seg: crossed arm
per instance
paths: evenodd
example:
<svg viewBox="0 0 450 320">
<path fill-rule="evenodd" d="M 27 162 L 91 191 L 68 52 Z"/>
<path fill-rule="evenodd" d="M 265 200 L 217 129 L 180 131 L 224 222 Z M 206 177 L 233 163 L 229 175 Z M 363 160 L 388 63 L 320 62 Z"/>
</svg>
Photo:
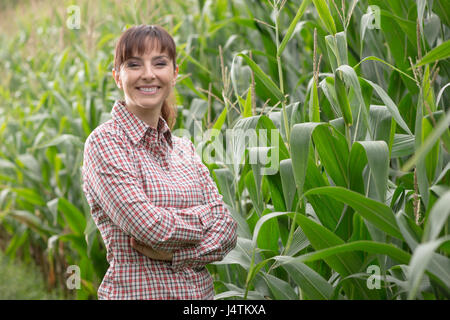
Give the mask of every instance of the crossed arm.
<svg viewBox="0 0 450 320">
<path fill-rule="evenodd" d="M 91 137 L 86 143 L 84 160 L 85 180 L 99 203 L 104 209 L 113 222 L 132 238 L 131 245 L 137 250 L 153 259 L 172 261 L 172 266 L 176 269 L 187 266 L 196 267 L 202 266 L 213 261 L 221 260 L 236 244 L 236 223 L 224 205 L 215 185 L 209 175 L 209 171 L 196 154 L 191 143 L 192 158 L 200 174 L 200 182 L 204 195 L 205 202 L 201 205 L 183 209 L 155 207 L 146 195 L 140 183 L 130 155 L 124 142 L 112 134 L 103 133 L 98 136 Z"/>
</svg>

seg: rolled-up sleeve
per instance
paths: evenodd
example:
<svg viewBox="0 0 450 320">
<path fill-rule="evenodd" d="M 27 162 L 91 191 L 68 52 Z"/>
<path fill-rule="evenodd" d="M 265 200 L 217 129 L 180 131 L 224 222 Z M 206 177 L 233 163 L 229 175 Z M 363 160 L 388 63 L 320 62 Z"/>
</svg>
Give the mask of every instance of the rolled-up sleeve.
<svg viewBox="0 0 450 320">
<path fill-rule="evenodd" d="M 208 215 L 209 224 L 201 241 L 195 245 L 180 249 L 174 252 L 172 263 L 172 268 L 179 269 L 185 267 L 191 267 L 195 268 L 202 267 L 209 263 L 222 260 L 236 245 L 237 239 L 237 223 L 232 217 L 230 212 L 223 201 L 214 182 L 210 175 L 208 168 L 202 162 L 200 158 L 195 151 L 194 145 L 190 141 L 192 160 L 199 173 L 201 187 L 202 187 L 204 199 L 204 204 L 210 206 L 210 211 Z"/>
<path fill-rule="evenodd" d="M 87 139 L 84 152 L 83 175 L 83 188 L 91 193 L 113 222 L 127 234 L 139 241 L 156 249 L 165 250 L 176 250 L 186 246 L 191 246 L 204 241 L 206 229 L 214 222 L 210 214 L 211 210 L 211 204 L 200 205 L 184 209 L 164 208 L 154 206 L 146 195 L 140 182 L 132 158 L 132 152 L 126 146 L 123 140 L 112 133 L 101 132 L 97 134 L 93 134 Z"/>
</svg>

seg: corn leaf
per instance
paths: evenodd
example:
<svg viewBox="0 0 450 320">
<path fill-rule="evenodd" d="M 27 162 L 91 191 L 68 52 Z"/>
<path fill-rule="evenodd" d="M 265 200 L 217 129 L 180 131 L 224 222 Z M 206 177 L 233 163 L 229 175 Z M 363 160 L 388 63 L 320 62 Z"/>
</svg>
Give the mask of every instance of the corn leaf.
<svg viewBox="0 0 450 320">
<path fill-rule="evenodd" d="M 285 99 L 283 94 L 277 86 L 269 76 L 265 74 L 261 68 L 251 59 L 245 54 L 243 53 L 239 53 L 238 56 L 242 57 L 254 72 L 257 79 L 262 82 L 263 85 L 280 101 L 284 101 Z"/>
<path fill-rule="evenodd" d="M 285 159 L 280 162 L 280 172 L 282 184 L 283 193 L 286 207 L 288 211 L 291 211 L 293 202 L 296 192 L 296 188 L 293 170 L 292 163 L 292 159 Z"/>
<path fill-rule="evenodd" d="M 445 42 L 434 48 L 430 51 L 417 63 L 416 67 L 418 67 L 422 66 L 426 64 L 434 63 L 435 61 L 442 60 L 446 59 L 450 57 L 450 40 L 445 41 Z"/>
<path fill-rule="evenodd" d="M 303 0 L 294 18 L 290 24 L 282 41 L 278 49 L 277 55 L 280 56 L 283 52 L 287 44 L 291 38 L 297 25 L 299 21 L 303 15 L 306 9 L 311 2 L 311 0 Z"/>
<path fill-rule="evenodd" d="M 282 268 L 286 270 L 297 285 L 299 286 L 309 299 L 316 300 L 330 300 L 333 293 L 333 289 L 332 285 L 327 282 L 324 278 L 315 271 L 303 263 L 299 262 L 292 258 L 281 256 L 276 260 L 283 261 Z"/>
<path fill-rule="evenodd" d="M 350 206 L 365 219 L 385 232 L 401 240 L 402 236 L 397 225 L 394 214 L 390 208 L 382 203 L 365 197 L 360 194 L 341 187 L 322 187 L 309 190 L 305 193 L 305 196 L 309 194 L 321 194 L 330 196 L 349 205 Z"/>
<path fill-rule="evenodd" d="M 336 28 L 334 21 L 327 4 L 325 0 L 313 0 L 313 2 L 315 6 L 321 20 L 325 26 L 328 32 L 333 35 L 337 33 Z"/>
<path fill-rule="evenodd" d="M 288 282 L 285 281 L 270 274 L 264 273 L 262 277 L 266 283 L 272 293 L 274 298 L 277 300 L 295 300 L 297 299 L 297 295 Z"/>
<path fill-rule="evenodd" d="M 315 250 L 319 250 L 344 244 L 344 241 L 333 233 L 305 216 L 301 215 L 297 215 L 297 221 L 311 243 Z M 361 258 L 353 251 L 346 252 L 328 256 L 323 259 L 330 267 L 344 277 L 352 274 L 358 272 L 362 264 Z M 365 297 L 366 299 L 375 298 L 377 294 L 368 290 L 360 281 L 354 280 L 352 283 L 356 288 L 358 297 Z M 349 290 L 348 286 L 346 289 Z"/>
<path fill-rule="evenodd" d="M 448 191 L 440 197 L 434 205 L 429 214 L 427 221 L 425 225 L 423 237 L 423 242 L 428 242 L 437 239 L 443 227 L 447 223 L 450 212 L 450 205 L 449 207 L 450 199 L 450 191 Z"/>
<path fill-rule="evenodd" d="M 365 192 L 364 185 L 371 186 L 366 183 L 363 185 L 362 171 L 368 163 L 370 170 L 370 179 L 374 180 L 376 188 L 377 200 L 384 203 L 387 189 L 389 162 L 389 153 L 387 145 L 384 141 L 360 141 L 353 144 L 348 163 L 348 170 L 350 175 L 352 191 Z"/>
<path fill-rule="evenodd" d="M 79 235 L 83 235 L 86 227 L 86 221 L 83 213 L 71 203 L 67 199 L 60 197 L 58 203 L 58 209 L 62 214 L 65 218 L 70 228 L 75 234 Z"/>
</svg>

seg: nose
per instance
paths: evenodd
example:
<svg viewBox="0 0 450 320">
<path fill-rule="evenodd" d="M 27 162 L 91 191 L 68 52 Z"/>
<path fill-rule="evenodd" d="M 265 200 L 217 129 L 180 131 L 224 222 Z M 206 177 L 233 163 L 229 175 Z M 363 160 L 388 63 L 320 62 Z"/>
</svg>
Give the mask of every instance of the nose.
<svg viewBox="0 0 450 320">
<path fill-rule="evenodd" d="M 145 64 L 143 69 L 142 78 L 143 80 L 147 80 L 154 79 L 155 77 L 154 70 L 153 72 L 152 65 L 150 64 Z"/>
</svg>

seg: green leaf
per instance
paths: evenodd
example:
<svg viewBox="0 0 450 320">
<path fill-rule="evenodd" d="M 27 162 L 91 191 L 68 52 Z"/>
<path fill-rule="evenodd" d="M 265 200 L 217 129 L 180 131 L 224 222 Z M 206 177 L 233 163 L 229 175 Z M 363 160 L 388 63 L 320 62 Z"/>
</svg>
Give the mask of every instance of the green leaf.
<svg viewBox="0 0 450 320">
<path fill-rule="evenodd" d="M 324 249 L 309 253 L 293 258 L 293 261 L 303 262 L 310 262 L 319 260 L 327 258 L 341 253 L 357 251 L 361 251 L 374 254 L 379 254 L 386 255 L 392 258 L 399 263 L 406 264 L 410 263 L 411 255 L 405 251 L 402 250 L 391 244 L 388 244 L 365 240 L 359 240 L 351 242 Z"/>
<path fill-rule="evenodd" d="M 364 58 L 353 67 L 355 70 L 362 62 L 369 61 L 376 61 L 381 62 L 386 65 L 390 67 L 392 69 L 398 72 L 404 76 L 407 77 L 413 81 L 416 82 L 416 80 L 412 77 L 406 73 L 392 65 L 381 59 L 377 57 L 373 56 L 369 56 L 365 58 Z"/>
<path fill-rule="evenodd" d="M 395 217 L 391 209 L 384 204 L 366 197 L 353 191 L 340 187 L 322 187 L 309 190 L 305 194 L 305 196 L 309 194 L 321 194 L 330 196 L 349 205 L 350 206 L 365 219 L 385 232 L 399 239 L 403 239 L 396 222 Z"/>
<path fill-rule="evenodd" d="M 256 183 L 253 171 L 250 171 L 246 174 L 245 179 L 245 184 L 247 189 L 249 193 L 250 198 L 252 201 L 253 206 L 256 210 L 259 216 L 260 215 L 261 215 L 264 209 L 264 206 L 260 192 L 262 186 L 261 185 L 261 181 L 259 178 L 259 184 L 256 184 Z"/>
<path fill-rule="evenodd" d="M 77 110 L 79 114 L 81 119 L 82 127 L 86 137 L 90 134 L 92 130 L 89 125 L 89 123 L 87 119 L 85 111 L 83 107 L 80 103 L 77 103 Z"/>
<path fill-rule="evenodd" d="M 213 130 L 212 129 L 213 134 L 211 136 L 217 137 L 218 133 L 219 134 L 222 127 L 225 122 L 227 115 L 228 111 L 226 105 L 224 108 L 217 119 L 212 128 Z"/>
<path fill-rule="evenodd" d="M 290 133 L 293 125 L 299 123 L 303 122 L 300 108 L 301 108 L 300 102 L 295 102 L 286 106 L 285 109 L 287 115 L 289 128 Z M 286 133 L 285 124 L 283 120 L 283 114 L 282 110 L 280 111 L 272 111 L 268 116 L 279 130 L 281 134 L 282 140 L 287 141 Z"/>
<path fill-rule="evenodd" d="M 266 232 L 269 230 L 265 229 L 262 229 L 263 225 L 268 221 L 279 216 L 289 214 L 289 212 L 274 212 L 270 213 L 267 213 L 262 216 L 261 217 L 257 222 L 253 233 L 252 244 L 253 248 L 257 248 L 257 244 L 261 243 L 259 242 L 260 232 L 262 237 L 268 236 L 266 235 L 262 235 L 262 230 Z M 271 225 L 270 229 L 273 229 L 269 231 L 275 233 L 273 234 L 279 235 L 279 233 L 277 234 L 276 230 L 278 226 L 277 224 L 275 229 L 275 227 Z M 276 243 L 272 245 L 275 245 L 278 247 L 278 244 Z M 278 240 L 278 236 L 277 235 L 277 240 Z"/>
<path fill-rule="evenodd" d="M 338 55 L 338 61 L 340 61 L 340 62 L 339 66 L 344 65 L 348 65 L 348 59 L 347 42 L 346 33 L 344 32 L 339 32 L 334 35 L 334 36 L 336 43 L 336 47 Z"/>
<path fill-rule="evenodd" d="M 92 215 L 89 215 L 86 219 L 86 227 L 84 231 L 84 239 L 87 246 L 86 250 L 89 258 L 92 258 L 91 253 L 92 253 L 93 245 L 95 242 L 97 238 L 98 229 L 96 224 L 92 217 Z M 57 200 L 58 202 L 58 199 L 54 199 Z"/>
<path fill-rule="evenodd" d="M 334 86 L 335 86 L 335 82 L 333 77 L 326 77 L 326 78 L 322 80 L 319 84 L 319 85 L 330 104 L 334 113 L 337 118 L 342 117 L 342 113 L 341 113 L 337 95 Z"/>
<path fill-rule="evenodd" d="M 46 236 L 50 235 L 49 234 L 58 232 L 58 230 L 51 228 L 48 227 L 40 218 L 28 211 L 24 210 L 12 210 L 7 212 L 8 216 L 10 216 L 14 219 L 22 223 L 23 223 L 33 230 L 43 234 Z"/>
<path fill-rule="evenodd" d="M 26 229 L 22 232 L 18 232 L 15 234 L 13 236 L 9 241 L 9 243 L 4 253 L 7 256 L 11 259 L 15 259 L 17 251 L 21 248 L 28 239 L 30 234 L 29 229 Z"/>
<path fill-rule="evenodd" d="M 445 5 L 446 1 L 447 0 L 434 0 L 433 3 L 433 12 L 434 12 L 439 16 L 440 20 L 448 26 L 450 26 L 450 9 L 448 5 Z"/>
<path fill-rule="evenodd" d="M 315 250 L 320 250 L 344 244 L 344 241 L 332 232 L 305 216 L 301 215 L 297 215 L 297 221 L 304 232 L 310 241 Z M 353 251 L 349 251 L 329 256 L 323 259 L 329 266 L 343 277 L 359 272 L 363 262 L 361 258 Z M 357 297 L 363 297 L 367 299 L 374 298 L 379 294 L 369 291 L 360 281 L 355 280 L 351 283 L 357 291 L 356 293 Z M 347 285 L 345 289 L 348 295 L 350 289 Z"/>
<path fill-rule="evenodd" d="M 360 141 L 353 144 L 348 164 L 348 168 L 352 183 L 352 190 L 354 186 L 360 186 L 354 191 L 363 191 L 360 189 L 362 181 L 362 170 L 368 163 L 371 173 L 369 178 L 374 180 L 376 188 L 377 200 L 383 203 L 385 202 L 388 181 L 389 159 L 389 153 L 387 145 L 384 141 Z M 368 189 L 370 185 L 366 183 Z"/>
<path fill-rule="evenodd" d="M 221 261 L 217 261 L 213 263 L 217 265 L 236 264 L 240 265 L 248 271 L 250 268 L 252 260 L 253 245 L 251 240 L 238 237 L 236 247 L 225 256 Z M 254 258 L 256 262 L 259 262 L 258 258 Z"/>
<path fill-rule="evenodd" d="M 405 164 L 402 169 L 404 171 L 409 171 L 417 163 L 423 160 L 424 158 L 433 147 L 440 137 L 448 132 L 448 128 L 450 125 L 450 110 L 438 121 L 437 125 L 431 133 L 427 137 L 425 140 L 414 154 L 414 156 L 408 160 Z"/>
<path fill-rule="evenodd" d="M 446 59 L 450 57 L 450 40 L 445 41 L 445 42 L 434 48 L 425 55 L 416 65 L 417 68 L 426 64 L 434 63 L 436 61 Z"/>
<path fill-rule="evenodd" d="M 387 145 L 392 144 L 391 139 L 391 135 L 392 117 L 388 109 L 384 106 L 375 105 L 371 105 L 369 110 L 370 120 L 372 127 L 374 131 L 374 140 L 380 140 L 385 141 Z"/>
<path fill-rule="evenodd" d="M 83 147 L 85 144 L 81 141 L 80 137 L 70 134 L 63 134 L 59 136 L 46 143 L 42 144 L 39 145 L 32 149 L 38 149 L 47 148 L 52 146 L 56 146 L 61 144 L 65 144 L 69 145 L 70 144 L 74 145 L 78 147 Z"/>
<path fill-rule="evenodd" d="M 311 122 L 307 123 L 297 124 L 293 126 L 290 139 L 291 143 L 291 150 L 292 160 L 294 164 L 293 169 L 297 190 L 299 197 L 303 195 L 303 189 L 305 181 L 310 143 L 313 130 L 322 123 L 314 123 Z"/>
<path fill-rule="evenodd" d="M 262 82 L 267 89 L 280 101 L 284 101 L 285 99 L 283 94 L 277 86 L 269 76 L 265 74 L 259 66 L 251 59 L 245 54 L 243 53 L 239 53 L 238 56 L 242 57 L 254 72 L 257 79 Z"/>
<path fill-rule="evenodd" d="M 238 236 L 247 239 L 251 239 L 252 235 L 248 224 L 244 217 L 240 213 L 235 211 L 233 208 L 229 207 L 228 208 L 233 218 L 237 223 L 238 224 L 237 231 Z"/>
<path fill-rule="evenodd" d="M 190 106 L 189 111 L 186 116 L 185 124 L 186 128 L 190 129 L 195 132 L 195 129 L 202 129 L 202 120 L 207 110 L 207 106 L 208 102 L 205 100 L 197 98 L 194 98 L 191 102 Z"/>
<path fill-rule="evenodd" d="M 15 169 L 16 167 L 14 163 L 5 159 L 0 159 L 0 169 Z"/>
<path fill-rule="evenodd" d="M 46 203 L 44 199 L 36 192 L 36 190 L 28 188 L 11 188 L 11 190 L 17 194 L 19 196 L 28 202 L 34 205 L 41 206 L 46 206 Z"/>
<path fill-rule="evenodd" d="M 340 111 L 343 116 L 345 123 L 350 127 L 353 123 L 353 119 L 349 102 L 348 100 L 347 91 L 343 81 L 340 76 L 339 73 L 335 73 L 334 82 L 334 88 L 339 108 Z"/>
<path fill-rule="evenodd" d="M 301 228 L 299 226 L 295 231 L 292 238 L 292 241 L 286 253 L 285 251 L 285 254 L 289 256 L 293 256 L 310 245 L 310 243 L 308 239 Z"/>
<path fill-rule="evenodd" d="M 407 135 L 403 134 L 395 134 L 394 139 L 394 141 L 392 147 L 391 158 L 397 158 L 405 156 L 409 156 L 415 152 L 414 142 L 415 140 L 414 136 Z"/>
<path fill-rule="evenodd" d="M 421 198 L 426 208 L 428 208 L 429 198 L 429 184 L 426 173 L 426 166 L 425 161 L 423 157 L 417 159 L 415 176 L 417 177 L 417 183 Z M 423 109 L 423 94 L 421 89 L 418 99 L 418 105 L 416 110 L 415 133 L 415 147 L 416 151 L 423 145 L 422 140 L 422 135 L 423 127 L 422 129 Z M 408 163 L 411 159 L 406 163 L 408 165 Z M 406 166 L 404 167 L 410 167 Z"/>
<path fill-rule="evenodd" d="M 79 235 L 83 235 L 86 227 L 86 220 L 84 214 L 70 202 L 64 198 L 60 197 L 58 203 L 58 209 L 62 214 L 65 218 L 70 228 L 75 234 Z"/>
<path fill-rule="evenodd" d="M 297 221 L 313 247 L 317 250 L 328 248 L 338 245 L 344 244 L 344 241 L 327 229 L 321 226 L 306 216 L 298 215 L 297 217 Z M 358 255 L 352 252 L 348 252 L 346 253 L 333 255 L 325 258 L 324 259 L 328 265 L 343 276 L 351 274 L 359 269 L 362 263 Z"/>
<path fill-rule="evenodd" d="M 333 35 L 336 34 L 336 27 L 327 4 L 325 0 L 313 0 L 313 2 L 316 8 L 318 13 L 321 20 L 324 24 L 328 32 Z"/>
<path fill-rule="evenodd" d="M 347 166 L 349 154 L 348 142 L 342 134 L 329 124 L 324 125 L 320 125 L 315 128 L 312 135 L 317 152 L 319 155 L 321 163 L 324 167 L 334 184 L 340 186 L 347 187 L 349 183 L 348 181 Z"/>
<path fill-rule="evenodd" d="M 284 50 L 287 44 L 291 38 L 296 27 L 299 21 L 303 15 L 306 9 L 311 2 L 311 0 L 303 0 L 294 18 L 290 24 L 284 37 L 278 49 L 277 55 L 280 56 Z"/>
<path fill-rule="evenodd" d="M 347 65 L 343 64 L 336 69 L 336 72 L 342 72 L 343 78 L 348 87 L 352 88 L 356 96 L 359 103 L 359 111 L 362 111 L 364 123 L 368 129 L 371 136 L 373 135 L 373 131 L 370 124 L 369 119 L 368 107 L 366 106 L 363 95 L 362 96 L 361 86 L 359 82 L 358 77 L 354 69 Z M 339 94 L 337 91 L 336 93 L 339 100 Z M 336 75 L 335 77 L 335 84 L 336 82 Z M 345 115 L 343 111 L 344 117 Z"/>
<path fill-rule="evenodd" d="M 215 169 L 213 171 L 217 179 L 216 180 L 217 186 L 220 192 L 223 197 L 224 202 L 235 209 L 236 209 L 235 196 L 235 189 L 233 183 L 233 175 L 228 168 L 221 168 Z"/>
<path fill-rule="evenodd" d="M 266 273 L 263 273 L 262 277 L 271 291 L 275 300 L 295 300 L 298 298 L 297 295 L 288 282 L 284 281 L 281 279 Z"/>
<path fill-rule="evenodd" d="M 311 145 L 311 138 L 315 129 L 321 125 L 325 128 L 318 135 L 329 135 L 335 150 L 328 150 L 333 156 L 324 156 L 323 160 L 327 163 L 326 167 L 335 177 L 339 182 L 339 169 L 345 162 L 344 169 L 346 165 L 345 157 L 346 152 L 339 154 L 343 144 L 338 141 L 343 139 L 338 137 L 336 130 L 328 124 L 307 122 L 294 125 L 291 132 L 291 152 L 294 176 L 298 193 L 299 199 L 303 196 L 304 190 L 317 187 L 328 186 L 329 184 L 328 180 L 324 178 L 322 174 L 315 164 L 313 149 Z M 331 230 L 335 229 L 343 211 L 343 205 L 331 198 L 312 195 L 308 196 L 308 200 L 313 207 L 318 217 L 322 224 Z M 336 136 L 331 138 L 331 133 L 326 133 L 327 130 L 331 130 Z M 325 148 L 328 146 L 316 144 L 320 149 Z M 346 230 L 342 229 L 340 235 L 346 234 Z M 338 163 L 333 164 L 335 158 Z M 324 155 L 326 150 L 321 151 Z"/>
<path fill-rule="evenodd" d="M 309 104 L 309 118 L 311 122 L 320 122 L 320 110 L 318 98 L 318 91 L 316 82 L 314 81 L 312 86 L 311 88 Z"/>
<path fill-rule="evenodd" d="M 425 157 L 425 164 L 427 177 L 430 185 L 434 179 L 437 167 L 438 167 L 440 149 L 439 138 L 434 143 L 431 148 L 428 152 Z M 434 129 L 431 119 L 428 117 L 424 117 L 422 120 L 422 143 L 433 133 Z M 450 125 L 450 116 L 447 124 Z M 446 130 L 444 130 L 444 135 Z"/>
<path fill-rule="evenodd" d="M 306 176 L 307 160 L 309 152 L 310 141 L 312 137 L 320 157 L 321 162 L 325 168 L 335 184 L 343 186 L 348 186 L 347 168 L 348 154 L 348 147 L 346 139 L 333 127 L 328 124 L 320 123 L 310 123 L 295 124 L 291 133 L 291 151 L 293 160 L 296 165 L 293 168 L 299 194 L 300 196 L 303 189 L 304 180 Z"/>
<path fill-rule="evenodd" d="M 240 166 L 243 162 L 245 154 L 245 150 L 249 147 L 255 147 L 257 144 L 260 148 L 268 148 L 273 149 L 271 153 L 271 167 L 264 170 L 278 170 L 279 160 L 285 159 L 289 157 L 289 153 L 281 136 L 279 131 L 270 118 L 264 115 L 256 116 L 238 119 L 232 131 L 232 136 L 227 147 L 227 153 L 232 162 L 233 173 L 237 182 L 238 179 Z M 266 174 L 275 174 L 273 172 Z"/>
<path fill-rule="evenodd" d="M 364 81 L 371 85 L 377 93 L 378 95 L 382 100 L 392 115 L 394 119 L 408 134 L 413 135 L 409 128 L 401 116 L 397 107 L 393 101 L 380 86 L 370 81 L 371 80 L 364 79 Z"/>
<path fill-rule="evenodd" d="M 427 267 L 434 254 L 434 251 L 447 241 L 450 241 L 450 236 L 445 236 L 445 237 L 434 240 L 424 243 L 418 245 L 415 250 L 410 262 L 410 271 L 408 275 L 408 280 L 409 288 L 408 299 L 413 299 L 416 297 L 422 278 Z M 449 262 L 445 268 L 449 268 L 450 264 Z"/>
<path fill-rule="evenodd" d="M 315 271 L 306 265 L 292 258 L 284 256 L 275 257 L 276 261 L 282 262 L 282 268 L 286 270 L 290 276 L 306 295 L 307 295 L 308 299 L 317 300 L 328 300 L 332 297 L 333 291 L 332 285 L 327 282 L 324 278 Z"/>
<path fill-rule="evenodd" d="M 244 105 L 244 110 L 242 115 L 244 118 L 253 116 L 252 109 L 252 93 L 251 95 L 252 90 L 251 87 L 249 87 Z"/>
<path fill-rule="evenodd" d="M 446 257 L 437 253 L 433 253 L 430 261 L 427 267 L 427 269 L 432 276 L 444 286 L 450 287 L 450 268 L 448 267 L 450 264 L 450 260 Z M 401 211 L 396 216 L 399 227 L 406 242 L 412 251 L 414 252 L 419 244 L 417 240 L 421 236 L 419 236 L 417 231 L 421 231 L 409 217 Z M 411 220 L 408 225 L 407 220 Z"/>
<path fill-rule="evenodd" d="M 251 28 L 256 29 L 255 21 L 252 19 L 244 18 L 237 16 L 232 18 L 223 20 L 217 23 L 214 23 L 214 21 L 212 21 L 210 29 L 208 30 L 209 36 L 213 37 L 212 36 L 221 29 L 231 24 L 233 25 L 236 24 L 246 28 Z"/>
<path fill-rule="evenodd" d="M 258 232 L 258 239 L 257 237 L 258 248 L 270 250 L 275 253 L 279 252 L 279 245 L 278 245 L 280 234 L 278 223 L 277 219 L 270 219 L 270 221 L 265 221 L 264 225 L 261 226 L 259 231 L 257 228 L 259 227 L 258 222 L 255 228 L 255 232 Z M 271 213 L 270 209 L 266 209 L 261 216 L 263 217 Z"/>
<path fill-rule="evenodd" d="M 267 184 L 263 184 L 263 187 L 267 185 L 268 192 L 270 195 L 271 201 L 273 206 L 273 210 L 278 211 L 282 211 L 282 212 L 286 211 L 286 207 L 284 201 L 282 188 L 281 184 L 281 180 L 279 176 L 279 174 L 269 174 L 271 175 L 266 175 L 266 179 L 263 181 L 268 183 Z M 279 165 L 279 162 L 276 164 Z"/>
<path fill-rule="evenodd" d="M 422 241 L 425 242 L 436 240 L 440 233 L 443 227 L 447 223 L 450 212 L 450 191 L 448 191 L 441 196 L 433 206 L 428 216 L 427 222 L 426 222 Z"/>
<path fill-rule="evenodd" d="M 294 198 L 295 198 L 296 190 L 295 180 L 293 172 L 292 161 L 291 159 L 285 159 L 280 162 L 280 172 L 282 184 L 283 193 L 286 207 L 288 211 L 291 211 Z"/>
<path fill-rule="evenodd" d="M 80 256 L 87 256 L 87 244 L 83 236 L 72 234 L 66 234 L 59 236 L 60 241 L 70 242 L 72 248 L 73 247 L 78 252 Z"/>
</svg>

